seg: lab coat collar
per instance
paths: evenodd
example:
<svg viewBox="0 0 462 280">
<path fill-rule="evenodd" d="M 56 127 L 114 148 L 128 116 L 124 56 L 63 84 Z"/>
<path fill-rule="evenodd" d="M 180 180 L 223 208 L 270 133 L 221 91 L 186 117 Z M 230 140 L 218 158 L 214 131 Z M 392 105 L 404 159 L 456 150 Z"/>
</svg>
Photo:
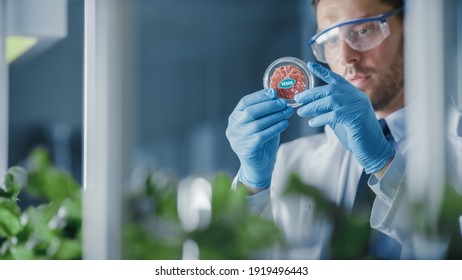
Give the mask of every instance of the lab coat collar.
<svg viewBox="0 0 462 280">
<path fill-rule="evenodd" d="M 404 139 L 406 134 L 406 120 L 405 116 L 406 112 L 406 108 L 402 106 L 402 108 L 392 113 L 385 118 L 385 120 L 395 141 L 397 143 Z"/>
<path fill-rule="evenodd" d="M 389 128 L 395 142 L 399 142 L 405 138 L 406 132 L 406 120 L 405 115 L 406 109 L 407 108 L 403 107 L 402 108 L 392 113 L 385 118 L 385 120 Z M 331 139 L 333 137 L 337 138 L 334 132 L 330 126 L 326 125 L 325 128 L 325 132 L 327 136 L 328 139 Z"/>
</svg>

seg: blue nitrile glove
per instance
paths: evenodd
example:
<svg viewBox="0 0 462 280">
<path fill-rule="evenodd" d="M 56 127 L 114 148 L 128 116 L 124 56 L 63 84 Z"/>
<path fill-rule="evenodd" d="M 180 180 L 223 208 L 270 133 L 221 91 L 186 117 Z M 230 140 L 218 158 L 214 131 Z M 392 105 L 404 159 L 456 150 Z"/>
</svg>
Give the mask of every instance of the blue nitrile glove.
<svg viewBox="0 0 462 280">
<path fill-rule="evenodd" d="M 356 158 L 368 174 L 377 172 L 384 167 L 390 158 L 394 156 L 394 150 L 388 142 L 383 134 L 368 96 L 339 75 L 316 63 L 309 62 L 308 67 L 312 73 L 327 83 L 327 85 L 314 88 L 303 92 L 295 96 L 295 101 L 304 105 L 296 111 L 301 117 L 311 116 L 315 117 L 309 121 L 309 125 L 315 127 L 330 125 L 343 145 L 354 154 Z"/>
<path fill-rule="evenodd" d="M 294 112 L 293 108 L 287 106 L 287 102 L 283 99 L 277 98 L 275 89 L 261 90 L 243 97 L 237 105 L 229 117 L 226 131 L 226 135 L 230 143 L 233 150 L 237 155 L 241 164 L 238 180 L 249 186 L 259 188 L 264 188 L 269 187 L 274 166 L 276 154 L 280 139 L 280 133 L 288 127 L 288 119 Z"/>
</svg>

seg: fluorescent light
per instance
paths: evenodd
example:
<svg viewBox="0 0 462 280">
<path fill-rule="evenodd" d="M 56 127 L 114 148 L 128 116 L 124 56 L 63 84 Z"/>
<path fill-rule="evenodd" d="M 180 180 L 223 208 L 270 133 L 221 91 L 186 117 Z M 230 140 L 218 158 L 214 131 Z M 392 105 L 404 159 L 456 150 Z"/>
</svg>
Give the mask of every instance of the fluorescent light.
<svg viewBox="0 0 462 280">
<path fill-rule="evenodd" d="M 35 37 L 15 36 L 7 36 L 6 42 L 7 62 L 10 63 L 22 55 L 35 45 L 38 41 L 39 40 Z"/>
</svg>

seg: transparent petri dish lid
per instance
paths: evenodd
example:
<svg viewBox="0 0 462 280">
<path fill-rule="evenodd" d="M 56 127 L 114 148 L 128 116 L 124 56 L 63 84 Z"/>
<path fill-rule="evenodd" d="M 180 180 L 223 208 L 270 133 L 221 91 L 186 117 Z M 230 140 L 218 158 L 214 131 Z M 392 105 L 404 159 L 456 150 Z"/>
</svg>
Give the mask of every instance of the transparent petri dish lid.
<svg viewBox="0 0 462 280">
<path fill-rule="evenodd" d="M 271 63 L 265 72 L 263 79 L 263 85 L 265 89 L 274 88 L 277 92 L 277 97 L 286 99 L 289 105 L 293 107 L 297 107 L 301 105 L 294 101 L 294 95 L 314 87 L 314 77 L 307 67 L 305 62 L 295 57 L 282 57 Z"/>
</svg>

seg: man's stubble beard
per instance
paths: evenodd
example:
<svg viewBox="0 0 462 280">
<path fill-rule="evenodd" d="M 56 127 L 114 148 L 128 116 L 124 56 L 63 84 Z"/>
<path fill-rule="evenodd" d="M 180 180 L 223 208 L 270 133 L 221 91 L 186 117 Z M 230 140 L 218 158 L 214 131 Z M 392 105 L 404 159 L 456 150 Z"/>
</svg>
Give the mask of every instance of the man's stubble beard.
<svg viewBox="0 0 462 280">
<path fill-rule="evenodd" d="M 401 44 L 401 47 L 393 62 L 390 67 L 390 71 L 383 75 L 379 77 L 377 87 L 372 89 L 369 95 L 370 100 L 373 107 L 375 111 L 382 111 L 386 109 L 401 94 L 404 86 L 404 61 L 403 44 Z"/>
</svg>

